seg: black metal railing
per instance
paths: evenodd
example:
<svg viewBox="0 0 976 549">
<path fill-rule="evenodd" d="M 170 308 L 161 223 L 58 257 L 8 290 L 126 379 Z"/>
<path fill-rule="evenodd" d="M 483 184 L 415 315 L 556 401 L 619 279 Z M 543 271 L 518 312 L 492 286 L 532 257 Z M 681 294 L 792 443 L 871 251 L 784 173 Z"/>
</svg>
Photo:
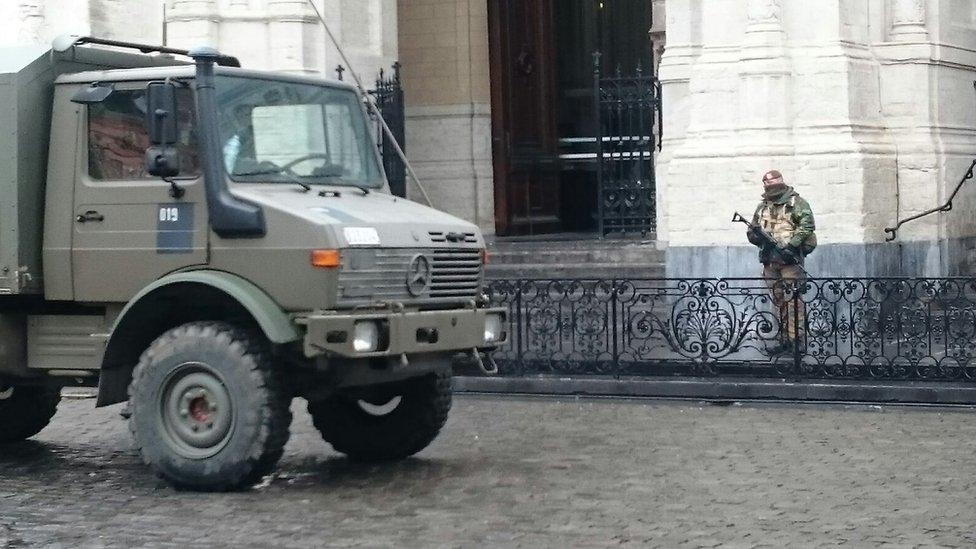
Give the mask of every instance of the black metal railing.
<svg viewBox="0 0 976 549">
<path fill-rule="evenodd" d="M 404 151 L 406 150 L 405 135 L 405 99 L 401 79 L 401 64 L 397 62 L 392 65 L 392 75 L 381 69 L 372 89 L 367 91 L 374 100 L 395 139 Z M 406 166 L 389 139 L 378 120 L 373 120 L 376 124 L 375 133 L 384 168 L 392 194 L 406 198 L 407 171 Z M 342 81 L 347 69 L 341 65 L 335 68 L 338 80 Z"/>
<path fill-rule="evenodd" d="M 521 376 L 543 374 L 625 376 L 750 376 L 797 379 L 854 379 L 976 381 L 976 279 L 811 279 L 794 286 L 785 285 L 772 288 L 762 279 L 528 280 L 495 280 L 487 287 L 492 302 L 509 310 L 509 343 L 495 354 L 503 376 Z M 798 343 L 777 354 L 792 335 Z M 778 292 L 783 301 L 774 302 L 774 292 Z"/>
<path fill-rule="evenodd" d="M 404 92 L 401 82 L 400 72 L 401 66 L 398 62 L 393 64 L 393 73 L 388 75 L 381 70 L 374 89 L 370 91 L 393 135 L 404 151 L 406 150 L 405 139 L 405 107 Z M 395 196 L 406 197 L 407 174 L 405 165 L 381 127 L 377 127 L 378 146 L 382 155 L 382 160 L 391 191 Z"/>
<path fill-rule="evenodd" d="M 594 53 L 593 99 L 597 130 L 596 141 L 599 209 L 598 213 L 600 233 L 604 235 L 615 233 L 637 233 L 646 234 L 654 230 L 656 225 L 656 203 L 654 153 L 661 144 L 662 116 L 661 85 L 652 72 L 646 72 L 639 64 L 633 75 L 623 75 L 619 67 L 609 77 L 601 72 L 600 53 Z"/>
</svg>

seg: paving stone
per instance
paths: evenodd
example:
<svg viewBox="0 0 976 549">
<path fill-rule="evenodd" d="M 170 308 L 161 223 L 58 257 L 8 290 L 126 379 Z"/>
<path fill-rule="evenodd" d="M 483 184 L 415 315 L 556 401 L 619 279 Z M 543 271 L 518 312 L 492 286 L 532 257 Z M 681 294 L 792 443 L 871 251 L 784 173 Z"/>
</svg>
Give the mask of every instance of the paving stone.
<svg viewBox="0 0 976 549">
<path fill-rule="evenodd" d="M 969 445 L 976 437 L 976 422 L 970 409 L 884 407 L 753 405 L 721 407 L 685 402 L 520 398 L 459 396 L 444 434 L 418 457 L 391 465 L 357 465 L 332 451 L 317 435 L 300 401 L 279 474 L 260 488 L 237 494 L 199 494 L 175 491 L 149 474 L 134 450 L 118 406 L 95 410 L 91 400 L 64 400 L 52 425 L 33 440 L 0 450 L 0 547 L 184 547 L 192 545 L 248 547 L 368 546 L 445 547 L 492 546 L 773 547 L 796 546 L 974 546 L 976 506 L 972 505 L 976 472 Z"/>
</svg>

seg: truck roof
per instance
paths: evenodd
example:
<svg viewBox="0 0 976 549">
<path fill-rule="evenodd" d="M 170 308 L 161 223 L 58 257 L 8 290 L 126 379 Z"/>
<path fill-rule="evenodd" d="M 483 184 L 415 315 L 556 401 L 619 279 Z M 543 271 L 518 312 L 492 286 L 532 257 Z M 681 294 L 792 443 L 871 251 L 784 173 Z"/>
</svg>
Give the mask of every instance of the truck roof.
<svg viewBox="0 0 976 549">
<path fill-rule="evenodd" d="M 171 66 L 87 71 L 60 75 L 56 80 L 57 84 L 65 84 L 99 82 L 111 82 L 157 80 L 168 78 L 192 78 L 195 73 L 195 67 L 189 63 Z M 216 66 L 214 73 L 218 75 L 233 76 L 325 86 L 356 91 L 355 87 L 348 83 L 319 77 L 267 71 L 262 71 L 222 66 Z"/>
</svg>

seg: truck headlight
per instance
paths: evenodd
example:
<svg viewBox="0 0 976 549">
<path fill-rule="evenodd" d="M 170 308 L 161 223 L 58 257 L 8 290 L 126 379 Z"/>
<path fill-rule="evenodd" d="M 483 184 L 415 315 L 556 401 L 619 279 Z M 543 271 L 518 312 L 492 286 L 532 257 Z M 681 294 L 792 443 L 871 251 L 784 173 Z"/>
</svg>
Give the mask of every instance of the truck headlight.
<svg viewBox="0 0 976 549">
<path fill-rule="evenodd" d="M 378 323 L 374 321 L 360 321 L 355 323 L 353 333 L 353 349 L 357 352 L 361 352 L 365 353 L 378 351 L 380 339 L 380 328 Z"/>
<path fill-rule="evenodd" d="M 484 341 L 487 344 L 494 343 L 501 340 L 503 336 L 504 324 L 504 319 L 502 314 L 488 314 L 485 318 Z"/>
</svg>

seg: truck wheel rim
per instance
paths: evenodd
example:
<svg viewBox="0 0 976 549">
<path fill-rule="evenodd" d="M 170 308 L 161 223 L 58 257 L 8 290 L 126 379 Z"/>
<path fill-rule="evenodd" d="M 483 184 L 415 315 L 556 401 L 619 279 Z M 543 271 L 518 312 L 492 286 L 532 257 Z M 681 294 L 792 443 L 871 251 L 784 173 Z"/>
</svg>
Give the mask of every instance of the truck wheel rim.
<svg viewBox="0 0 976 549">
<path fill-rule="evenodd" d="M 402 400 L 402 396 L 394 396 L 387 402 L 380 404 L 371 403 L 365 400 L 358 400 L 358 404 L 361 409 L 368 414 L 374 416 L 384 416 L 390 414 L 398 408 Z"/>
<path fill-rule="evenodd" d="M 5 400 L 10 399 L 13 395 L 14 391 L 14 387 L 6 387 L 0 386 L 0 400 Z"/>
<path fill-rule="evenodd" d="M 161 431 L 170 447 L 182 456 L 193 459 L 203 459 L 216 455 L 227 443 L 234 427 L 232 399 L 220 376 L 204 363 L 183 363 L 169 375 L 164 383 L 159 402 L 160 406 Z"/>
</svg>

